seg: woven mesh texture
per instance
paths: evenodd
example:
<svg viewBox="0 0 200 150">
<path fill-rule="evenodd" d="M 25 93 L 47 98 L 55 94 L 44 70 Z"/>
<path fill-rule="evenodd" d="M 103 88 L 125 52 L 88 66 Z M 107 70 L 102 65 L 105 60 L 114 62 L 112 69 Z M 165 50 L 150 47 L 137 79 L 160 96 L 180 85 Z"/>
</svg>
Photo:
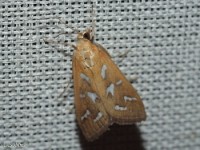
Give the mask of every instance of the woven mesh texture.
<svg viewBox="0 0 200 150">
<path fill-rule="evenodd" d="M 96 16 L 91 15 L 92 5 L 91 1 L 43 0 L 22 0 L 1 0 L 0 7 L 0 150 L 12 149 L 37 150 L 53 149 L 78 150 L 86 150 L 93 149 L 97 150 L 148 149 L 167 149 L 196 150 L 200 148 L 200 7 L 199 0 L 111 0 L 97 1 L 94 8 Z M 71 56 L 73 49 L 54 42 L 53 40 L 60 42 L 66 41 L 74 43 L 77 37 L 72 34 L 58 36 L 59 34 L 70 31 L 63 22 L 81 30 L 91 26 L 91 22 L 96 17 L 96 29 L 95 40 L 106 48 L 115 62 L 141 95 L 148 115 L 147 120 L 140 124 L 128 126 L 121 126 L 113 125 L 108 132 L 92 143 L 86 142 L 77 125 L 75 117 L 72 77 L 72 67 Z M 47 44 L 42 40 L 47 38 L 51 44 Z M 137 81 L 130 80 L 136 76 L 138 77 Z M 127 56 L 120 56 L 128 51 Z M 66 92 L 62 93 L 67 86 Z M 63 55 L 63 51 L 68 55 Z M 62 18 L 60 22 L 58 18 Z"/>
</svg>

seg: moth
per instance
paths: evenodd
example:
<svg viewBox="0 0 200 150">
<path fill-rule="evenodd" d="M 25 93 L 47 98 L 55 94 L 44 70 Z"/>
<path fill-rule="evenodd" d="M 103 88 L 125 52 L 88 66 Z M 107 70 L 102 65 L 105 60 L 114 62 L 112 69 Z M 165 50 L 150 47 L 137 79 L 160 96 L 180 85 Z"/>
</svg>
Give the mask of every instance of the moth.
<svg viewBox="0 0 200 150">
<path fill-rule="evenodd" d="M 81 129 L 83 134 L 88 141 L 92 141 L 96 139 L 101 135 L 114 123 L 121 125 L 127 125 L 131 124 L 145 120 L 146 116 L 145 109 L 142 101 L 140 97 L 137 92 L 125 77 L 119 69 L 111 59 L 111 57 L 105 49 L 99 44 L 93 42 L 93 36 L 91 28 L 86 30 L 78 33 L 76 46 L 74 46 L 75 50 L 72 59 L 73 76 L 74 84 L 75 104 L 77 121 Z"/>
</svg>

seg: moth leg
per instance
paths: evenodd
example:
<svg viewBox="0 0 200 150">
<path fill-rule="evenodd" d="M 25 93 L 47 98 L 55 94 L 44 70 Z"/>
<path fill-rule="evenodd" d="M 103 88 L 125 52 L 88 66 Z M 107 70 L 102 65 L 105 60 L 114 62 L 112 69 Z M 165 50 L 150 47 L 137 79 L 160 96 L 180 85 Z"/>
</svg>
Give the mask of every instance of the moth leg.
<svg viewBox="0 0 200 150">
<path fill-rule="evenodd" d="M 137 81 L 139 77 L 135 75 L 131 76 L 128 76 L 127 78 L 129 82 L 133 82 Z"/>
<path fill-rule="evenodd" d="M 66 102 L 69 102 L 67 106 L 67 109 L 68 113 L 74 113 L 75 109 L 75 105 L 73 103 L 71 106 L 69 101 Z M 67 84 L 67 86 L 65 86 L 63 92 L 61 93 L 60 94 L 58 98 L 59 98 L 66 92 L 67 93 L 66 97 L 70 96 L 69 95 L 69 92 L 66 91 L 68 91 L 70 86 L 69 87 L 70 83 L 69 81 Z"/>
<path fill-rule="evenodd" d="M 131 53 L 131 50 L 126 50 L 126 51 L 122 53 L 123 52 L 118 52 L 119 54 L 113 57 L 117 57 L 121 58 L 121 57 L 123 58 L 119 61 L 122 62 L 123 61 L 126 56 L 127 56 L 130 51 Z M 129 82 L 133 82 L 137 81 L 139 77 L 135 75 L 131 75 L 133 76 L 128 76 L 127 78 Z"/>
<path fill-rule="evenodd" d="M 114 58 L 116 57 L 119 58 L 121 59 L 117 62 L 121 63 L 122 63 L 122 62 L 126 57 L 131 50 L 127 50 L 124 52 L 117 52 L 119 53 L 115 56 L 111 58 Z"/>
<path fill-rule="evenodd" d="M 69 46 L 75 48 L 76 48 L 76 46 L 70 43 L 62 42 L 58 42 L 58 41 L 46 38 L 43 38 L 43 41 L 47 44 L 54 48 L 58 51 L 60 52 L 65 56 L 73 56 L 69 53 L 65 53 L 67 52 L 63 50 L 65 49 L 59 49 L 54 46 L 55 45 L 60 45 L 60 44 L 65 46 Z M 51 45 L 52 44 L 54 45 Z"/>
<path fill-rule="evenodd" d="M 52 19 L 57 19 L 60 24 L 64 24 L 66 28 L 70 28 L 73 32 L 74 30 L 74 34 L 75 32 L 76 34 L 80 32 L 76 27 L 74 27 L 71 25 L 66 24 L 61 17 L 52 17 Z M 54 26 L 61 29 L 61 30 L 65 30 L 63 28 L 57 25 L 52 25 Z M 44 26 L 40 26 L 40 28 L 48 27 L 49 28 L 47 25 L 42 25 Z"/>
<path fill-rule="evenodd" d="M 47 44 L 51 43 L 52 44 L 60 45 L 59 44 L 66 46 L 69 46 L 73 48 L 76 48 L 76 46 L 71 43 L 62 42 L 58 42 L 58 41 L 46 38 L 42 38 L 45 43 Z"/>
<path fill-rule="evenodd" d="M 131 53 L 131 50 L 127 50 L 124 52 L 118 52 L 118 54 L 117 55 L 112 57 L 112 58 L 119 57 L 121 58 L 122 56 L 123 59 L 127 56 L 130 51 Z"/>
<path fill-rule="evenodd" d="M 62 95 L 63 97 L 63 95 L 66 91 L 67 94 L 66 98 L 67 96 L 68 98 L 69 92 L 67 92 L 69 90 L 70 84 L 71 83 L 73 83 L 71 81 L 73 80 L 68 81 L 70 82 L 66 82 L 67 84 L 64 88 L 64 89 L 60 94 L 58 97 L 59 99 Z"/>
<path fill-rule="evenodd" d="M 77 33 L 76 34 L 80 32 L 77 28 L 71 25 L 66 24 L 62 19 L 63 18 L 58 17 L 54 17 L 54 18 L 59 20 L 60 23 L 65 25 L 66 27 L 71 29 L 73 32 L 73 33 Z"/>
</svg>

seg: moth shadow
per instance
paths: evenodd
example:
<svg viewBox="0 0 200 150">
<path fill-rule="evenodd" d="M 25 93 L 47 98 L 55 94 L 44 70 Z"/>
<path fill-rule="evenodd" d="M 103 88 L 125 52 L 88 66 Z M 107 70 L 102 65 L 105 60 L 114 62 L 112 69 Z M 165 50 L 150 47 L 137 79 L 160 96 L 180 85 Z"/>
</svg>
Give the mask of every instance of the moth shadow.
<svg viewBox="0 0 200 150">
<path fill-rule="evenodd" d="M 145 150 L 144 145 L 143 147 L 144 142 L 141 137 L 141 134 L 139 129 L 136 125 L 132 125 L 122 126 L 114 124 L 114 125 L 111 126 L 109 131 L 106 132 L 96 140 L 92 142 L 87 142 L 85 139 L 82 134 L 79 135 L 81 144 L 83 150 L 124 150 L 122 149 L 129 150 Z"/>
</svg>

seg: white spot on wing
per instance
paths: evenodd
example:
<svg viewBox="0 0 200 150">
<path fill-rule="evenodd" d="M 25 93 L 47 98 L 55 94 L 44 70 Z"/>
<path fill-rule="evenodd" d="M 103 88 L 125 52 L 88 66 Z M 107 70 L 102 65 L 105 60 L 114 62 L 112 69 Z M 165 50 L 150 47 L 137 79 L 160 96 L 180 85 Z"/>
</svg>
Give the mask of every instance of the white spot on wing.
<svg viewBox="0 0 200 150">
<path fill-rule="evenodd" d="M 127 107 L 123 107 L 118 105 L 115 105 L 114 109 L 117 110 L 122 111 L 127 110 Z"/>
<path fill-rule="evenodd" d="M 80 94 L 80 98 L 85 98 L 85 94 Z"/>
<path fill-rule="evenodd" d="M 124 96 L 124 100 L 127 101 L 131 101 L 138 100 L 134 97 L 132 97 Z"/>
<path fill-rule="evenodd" d="M 103 65 L 101 71 L 101 75 L 104 80 L 106 78 L 106 74 L 107 66 L 105 65 Z"/>
<path fill-rule="evenodd" d="M 89 80 L 89 76 L 88 78 L 85 74 L 81 73 L 80 76 L 80 77 L 88 82 L 91 82 Z"/>
<path fill-rule="evenodd" d="M 108 96 L 109 93 L 111 93 L 113 97 L 114 95 L 114 85 L 115 84 L 111 83 L 106 90 Z"/>
<path fill-rule="evenodd" d="M 90 114 L 90 111 L 88 110 L 86 110 L 86 112 L 82 117 L 81 115 L 81 120 L 83 120 L 87 118 Z"/>
<path fill-rule="evenodd" d="M 120 85 L 122 82 L 122 80 L 120 80 L 116 82 L 116 85 Z"/>
<path fill-rule="evenodd" d="M 87 96 L 95 103 L 95 101 L 98 96 L 95 94 L 97 93 L 87 92 Z"/>
<path fill-rule="evenodd" d="M 100 120 L 100 118 L 104 115 L 100 112 L 99 112 L 94 120 L 94 122 L 98 122 L 96 121 Z"/>
</svg>

